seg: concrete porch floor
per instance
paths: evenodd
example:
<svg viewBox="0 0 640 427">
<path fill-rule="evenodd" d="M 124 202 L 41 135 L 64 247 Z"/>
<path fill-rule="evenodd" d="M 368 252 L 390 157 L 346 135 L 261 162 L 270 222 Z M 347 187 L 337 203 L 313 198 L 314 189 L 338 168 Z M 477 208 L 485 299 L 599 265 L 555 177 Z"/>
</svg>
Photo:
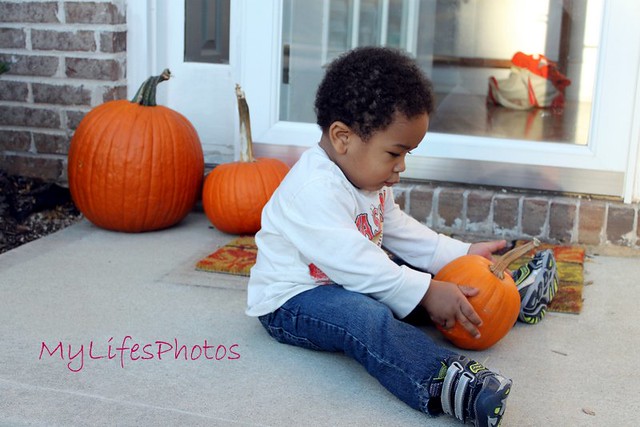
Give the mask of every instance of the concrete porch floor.
<svg viewBox="0 0 640 427">
<path fill-rule="evenodd" d="M 455 426 L 462 425 L 448 417 L 429 418 L 406 406 L 383 388 L 356 363 L 342 355 L 313 352 L 279 344 L 269 338 L 257 321 L 244 315 L 247 278 L 200 272 L 192 268 L 198 260 L 232 238 L 211 229 L 205 215 L 193 212 L 179 226 L 159 232 L 126 235 L 102 230 L 85 221 L 59 232 L 0 255 L 0 425 L 136 425 L 255 426 L 298 425 L 321 426 L 352 425 L 407 426 L 412 425 Z M 586 282 L 582 315 L 549 314 L 538 326 L 517 325 L 499 344 L 487 351 L 467 354 L 515 380 L 503 426 L 565 425 L 570 426 L 636 425 L 640 406 L 640 371 L 637 366 L 637 353 L 640 348 L 640 317 L 638 313 L 640 265 L 638 258 L 594 255 L 585 264 Z M 175 361 L 175 349 L 162 353 L 177 342 L 177 348 L 184 347 Z"/>
</svg>

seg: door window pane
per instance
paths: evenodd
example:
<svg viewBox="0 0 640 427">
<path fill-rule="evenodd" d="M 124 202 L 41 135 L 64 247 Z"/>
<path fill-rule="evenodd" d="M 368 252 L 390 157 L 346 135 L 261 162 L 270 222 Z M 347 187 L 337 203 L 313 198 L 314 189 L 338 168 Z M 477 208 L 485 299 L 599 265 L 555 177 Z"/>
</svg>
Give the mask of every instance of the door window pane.
<svg viewBox="0 0 640 427">
<path fill-rule="evenodd" d="M 312 106 L 316 88 L 320 81 L 327 63 L 344 51 L 361 45 L 384 45 L 402 48 L 415 57 L 433 81 L 437 99 L 437 108 L 431 119 L 430 131 L 434 132 L 536 141 L 559 142 L 583 145 L 587 143 L 599 40 L 602 0 L 495 0 L 491 2 L 476 0 L 284 0 L 283 51 L 287 53 L 284 59 L 280 106 L 281 119 L 286 121 L 315 122 Z M 565 87 L 560 83 L 557 90 L 550 80 L 513 67 L 512 58 L 518 52 L 531 56 L 536 67 L 541 67 L 537 55 L 544 55 L 571 84 Z M 487 101 L 490 78 L 497 84 L 498 94 L 494 97 L 521 100 L 526 104 L 533 95 L 539 104 L 545 104 L 545 99 L 556 99 L 553 108 L 516 109 L 509 101 L 507 107 Z"/>
<path fill-rule="evenodd" d="M 220 63 L 229 64 L 229 32 L 230 10 L 230 0 L 185 0 L 185 37 L 184 58 L 185 62 Z"/>
</svg>

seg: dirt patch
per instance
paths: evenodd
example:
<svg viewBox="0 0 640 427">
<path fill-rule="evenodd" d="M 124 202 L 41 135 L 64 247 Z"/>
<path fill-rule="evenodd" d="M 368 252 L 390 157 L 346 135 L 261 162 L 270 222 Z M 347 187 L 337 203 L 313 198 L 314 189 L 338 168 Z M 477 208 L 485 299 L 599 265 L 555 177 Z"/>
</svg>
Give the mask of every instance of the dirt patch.
<svg viewBox="0 0 640 427">
<path fill-rule="evenodd" d="M 0 170 L 0 254 L 64 228 L 80 220 L 82 216 L 73 203 L 68 189 L 55 184 L 46 182 L 36 179 L 14 176 L 9 176 Z"/>
</svg>

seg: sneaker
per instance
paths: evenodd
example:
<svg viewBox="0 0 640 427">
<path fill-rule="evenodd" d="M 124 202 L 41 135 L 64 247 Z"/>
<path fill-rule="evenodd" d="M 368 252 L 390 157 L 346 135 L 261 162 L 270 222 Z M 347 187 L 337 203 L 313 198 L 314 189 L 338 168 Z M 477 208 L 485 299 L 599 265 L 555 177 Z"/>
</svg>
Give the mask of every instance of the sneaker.
<svg viewBox="0 0 640 427">
<path fill-rule="evenodd" d="M 443 412 L 453 416 L 464 423 L 470 423 L 477 427 L 499 426 L 501 422 L 506 406 L 506 401 L 512 385 L 512 381 L 487 369 L 483 365 L 464 356 L 457 355 L 449 358 L 443 363 L 443 372 L 446 368 L 446 373 L 433 380 L 437 382 L 437 389 L 440 393 L 440 402 Z"/>
<path fill-rule="evenodd" d="M 538 252 L 531 261 L 514 272 L 513 277 L 521 298 L 521 307 L 518 319 L 523 322 L 531 324 L 536 324 L 545 316 L 548 305 L 554 297 L 558 288 L 558 279 L 556 263 L 553 254 L 553 250 L 548 249 L 543 251 Z"/>
</svg>

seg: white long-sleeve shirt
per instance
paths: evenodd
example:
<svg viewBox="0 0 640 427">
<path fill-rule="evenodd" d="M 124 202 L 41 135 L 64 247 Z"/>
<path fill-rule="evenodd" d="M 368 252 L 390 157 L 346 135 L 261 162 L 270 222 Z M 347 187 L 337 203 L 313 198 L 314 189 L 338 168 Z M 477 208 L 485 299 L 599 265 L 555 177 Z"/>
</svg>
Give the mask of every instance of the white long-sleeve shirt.
<svg viewBox="0 0 640 427">
<path fill-rule="evenodd" d="M 274 311 L 295 295 L 323 284 L 336 283 L 348 290 L 369 295 L 390 307 L 396 316 L 403 318 L 413 310 L 424 296 L 430 284 L 431 274 L 394 263 L 382 249 L 382 245 L 415 267 L 435 274 L 450 261 L 467 253 L 470 245 L 435 232 L 406 214 L 395 204 L 391 187 L 384 187 L 378 191 L 363 191 L 353 186 L 320 146 L 316 145 L 305 152 L 290 171 L 263 210 L 260 230 L 256 235 L 258 250 L 257 261 L 251 272 L 248 287 L 248 305 L 246 313 L 251 316 L 260 316 Z"/>
</svg>

